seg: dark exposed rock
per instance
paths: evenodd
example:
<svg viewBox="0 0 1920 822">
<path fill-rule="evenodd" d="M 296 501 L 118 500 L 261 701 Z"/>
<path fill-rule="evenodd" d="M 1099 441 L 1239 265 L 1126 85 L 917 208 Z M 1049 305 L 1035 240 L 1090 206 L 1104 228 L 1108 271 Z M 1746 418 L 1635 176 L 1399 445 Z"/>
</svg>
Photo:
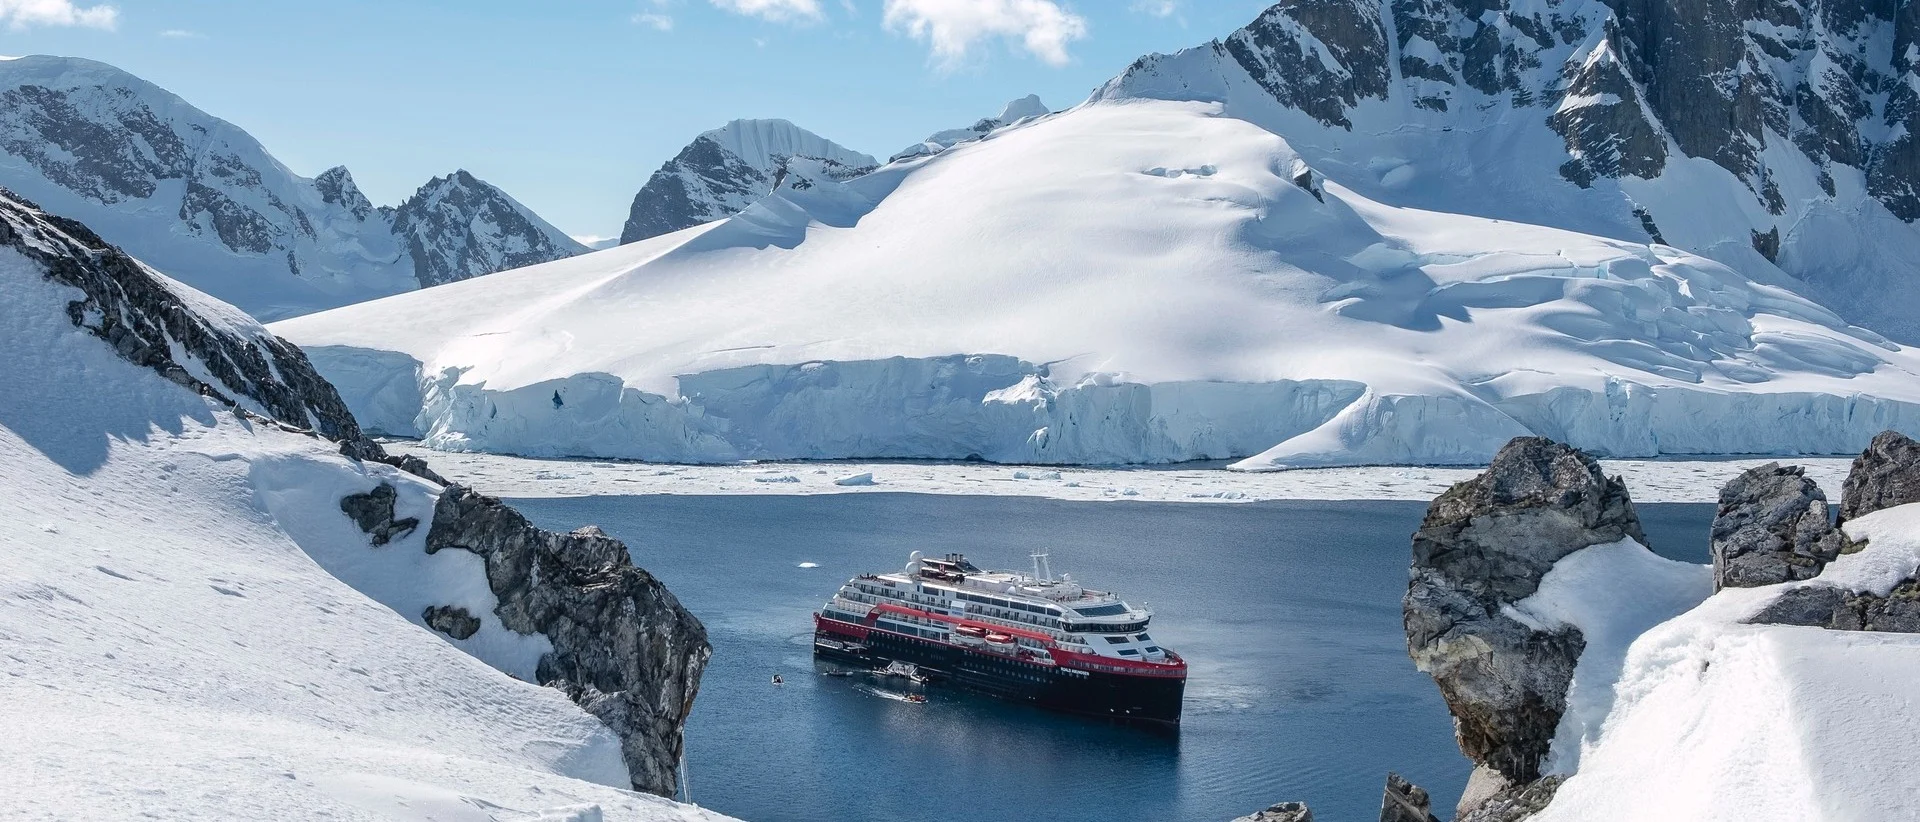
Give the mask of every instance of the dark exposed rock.
<svg viewBox="0 0 1920 822">
<path fill-rule="evenodd" d="M 1346 112 L 1365 98 L 1383 99 L 1388 95 L 1390 76 L 1387 35 L 1379 4 L 1354 0 L 1286 0 L 1267 9 L 1257 20 L 1222 41 L 1221 46 L 1249 75 L 1280 102 L 1305 113 L 1327 125 L 1353 128 Z M 1330 71 L 1312 42 L 1315 38 L 1337 69 Z"/>
<path fill-rule="evenodd" d="M 1716 516 L 1711 529 L 1711 551 L 1717 590 L 1724 587 L 1751 587 L 1812 578 L 1840 552 L 1845 537 L 1833 527 L 1828 517 L 1825 493 L 1797 467 L 1784 467 L 1774 462 L 1745 471 L 1721 489 Z"/>
<path fill-rule="evenodd" d="M 1837 521 L 1843 523 L 1879 510 L 1920 501 L 1920 444 L 1903 434 L 1893 431 L 1885 431 L 1875 437 L 1861 455 L 1855 459 L 1844 485 Z"/>
<path fill-rule="evenodd" d="M 1429 795 L 1424 789 L 1412 784 L 1396 773 L 1389 773 L 1383 795 L 1379 822 L 1439 822 L 1432 813 Z"/>
<path fill-rule="evenodd" d="M 1282 802 L 1250 815 L 1237 818 L 1231 822 L 1313 822 L 1314 816 L 1306 804 L 1301 802 Z"/>
<path fill-rule="evenodd" d="M 457 640 L 465 640 L 475 634 L 481 626 L 481 621 L 463 607 L 438 605 L 428 607 L 423 614 L 423 618 L 429 627 L 448 635 Z"/>
<path fill-rule="evenodd" d="M 1412 580 L 1403 606 L 1410 653 L 1417 667 L 1433 676 L 1456 720 L 1457 739 L 1464 754 L 1518 785 L 1540 777 L 1540 765 L 1565 707 L 1566 691 L 1585 641 L 1577 628 L 1537 631 L 1502 613 L 1502 607 L 1532 595 L 1555 562 L 1576 550 L 1629 538 L 1646 543 L 1636 512 L 1620 479 L 1606 479 L 1590 456 L 1545 438 L 1521 437 L 1501 449 L 1486 472 L 1443 493 L 1432 503 L 1413 541 Z"/>
<path fill-rule="evenodd" d="M 1545 808 L 1565 780 L 1564 776 L 1553 775 L 1544 777 L 1524 785 L 1509 787 L 1478 803 L 1473 808 L 1462 808 L 1454 822 L 1519 822 L 1532 816 Z"/>
<path fill-rule="evenodd" d="M 1779 229 L 1775 227 L 1766 232 L 1750 231 L 1753 248 L 1770 262 L 1777 262 L 1780 250 L 1780 238 Z M 1774 196 L 1778 197 L 1778 189 L 1772 189 Z M 1776 209 L 1774 213 L 1780 213 Z"/>
<path fill-rule="evenodd" d="M 1749 620 L 1753 624 L 1799 625 L 1840 630 L 1911 633 L 1920 633 L 1920 581 L 1909 579 L 1898 584 L 1884 597 L 1869 593 L 1858 593 L 1816 583 L 1789 590 Z"/>
<path fill-rule="evenodd" d="M 411 533 L 419 524 L 417 518 L 394 519 L 397 494 L 393 485 L 383 482 L 368 493 L 348 495 L 340 500 L 340 507 L 370 538 L 371 544 L 375 546 L 387 545 L 393 538 Z"/>
<path fill-rule="evenodd" d="M 510 631 L 546 634 L 554 649 L 540 659 L 536 672 L 540 683 L 559 688 L 617 732 L 623 740 L 623 752 L 635 789 L 671 796 L 677 783 L 675 769 L 681 754 L 681 732 L 697 691 L 699 677 L 711 652 L 704 628 L 655 577 L 633 565 L 625 545 L 590 526 L 566 535 L 539 530 L 511 507 L 458 485 L 449 485 L 440 497 L 427 538 L 427 550 L 463 549 L 485 558 L 489 585 L 499 602 L 495 612 Z"/>
<path fill-rule="evenodd" d="M 1584 187 L 1590 186 L 1595 178 L 1629 175 L 1646 178 L 1658 177 L 1666 163 L 1666 139 L 1652 119 L 1617 55 L 1607 51 L 1602 59 L 1592 60 L 1581 66 L 1567 89 L 1567 96 L 1582 103 L 1560 106 L 1547 119 L 1548 125 L 1561 134 L 1571 159 L 1562 169 L 1563 176 Z"/>
</svg>

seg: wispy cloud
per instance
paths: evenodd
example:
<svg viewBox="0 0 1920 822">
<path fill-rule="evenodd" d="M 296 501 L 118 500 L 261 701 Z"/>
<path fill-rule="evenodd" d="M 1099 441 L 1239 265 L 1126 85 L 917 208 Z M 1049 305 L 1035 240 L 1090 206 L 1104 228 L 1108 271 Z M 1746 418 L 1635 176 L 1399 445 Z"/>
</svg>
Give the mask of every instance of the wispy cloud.
<svg viewBox="0 0 1920 822">
<path fill-rule="evenodd" d="M 1164 18 L 1173 16 L 1179 9 L 1179 0 L 1134 0 L 1131 7 L 1133 11 L 1156 17 Z"/>
<path fill-rule="evenodd" d="M 182 29 L 169 29 L 158 32 L 159 36 L 164 38 L 185 39 L 201 39 L 205 36 L 198 32 Z"/>
<path fill-rule="evenodd" d="M 709 0 L 715 7 L 733 13 L 780 23 L 799 23 L 816 22 L 823 19 L 824 15 L 819 0 Z"/>
<path fill-rule="evenodd" d="M 0 0 L 0 19 L 11 29 L 23 29 L 35 26 L 78 26 L 112 30 L 118 23 L 118 9 L 112 5 L 77 6 L 70 0 Z"/>
<path fill-rule="evenodd" d="M 1086 20 L 1052 0 L 884 0 L 883 21 L 888 30 L 904 32 L 929 44 L 933 56 L 947 68 L 956 65 L 981 41 L 998 38 L 1016 42 L 1031 55 L 1053 66 L 1068 62 L 1067 44 L 1085 37 L 1088 29 Z"/>
<path fill-rule="evenodd" d="M 630 21 L 635 24 L 649 27 L 659 31 L 671 31 L 674 26 L 674 19 L 669 15 L 657 12 L 640 12 L 632 15 Z"/>
</svg>

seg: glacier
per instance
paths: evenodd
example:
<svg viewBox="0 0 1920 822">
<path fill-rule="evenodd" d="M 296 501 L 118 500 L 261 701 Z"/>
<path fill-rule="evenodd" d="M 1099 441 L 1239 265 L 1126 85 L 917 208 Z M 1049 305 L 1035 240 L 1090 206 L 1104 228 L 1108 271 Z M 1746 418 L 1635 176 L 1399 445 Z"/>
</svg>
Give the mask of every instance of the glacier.
<svg viewBox="0 0 1920 822">
<path fill-rule="evenodd" d="M 912 457 L 1065 464 L 1156 463 L 1229 459 L 1248 471 L 1336 464 L 1479 464 L 1514 434 L 1543 433 L 1602 455 L 1853 452 L 1878 431 L 1920 423 L 1920 358 L 1795 293 L 1786 277 L 1753 277 L 1686 250 L 1504 219 L 1427 210 L 1350 188 L 1269 129 L 1230 114 L 1226 103 L 1105 96 L 932 155 L 892 163 L 862 177 L 776 192 L 732 217 L 610 250 L 280 322 L 272 330 L 301 345 L 369 428 L 448 450 L 681 462 Z"/>
</svg>

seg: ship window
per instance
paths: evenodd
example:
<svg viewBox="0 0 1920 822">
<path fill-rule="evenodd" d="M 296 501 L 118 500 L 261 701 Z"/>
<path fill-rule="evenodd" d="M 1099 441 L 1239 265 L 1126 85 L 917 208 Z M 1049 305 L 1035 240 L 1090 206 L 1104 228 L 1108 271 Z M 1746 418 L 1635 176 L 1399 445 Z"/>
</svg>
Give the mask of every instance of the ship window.
<svg viewBox="0 0 1920 822">
<path fill-rule="evenodd" d="M 1135 637 L 1138 641 L 1143 642 L 1151 642 L 1150 636 L 1144 633 L 1142 633 Z"/>
<path fill-rule="evenodd" d="M 1095 617 L 1119 615 L 1128 612 L 1124 604 L 1115 603 L 1104 605 L 1081 607 L 1074 607 L 1074 611 L 1083 616 Z"/>
<path fill-rule="evenodd" d="M 1140 651 L 1136 649 L 1121 649 L 1118 653 L 1124 656 L 1135 656 L 1139 655 Z"/>
<path fill-rule="evenodd" d="M 1145 650 L 1149 653 L 1159 653 L 1163 650 L 1156 646 L 1148 646 Z"/>
<path fill-rule="evenodd" d="M 1104 639 L 1111 644 L 1123 644 L 1127 642 L 1127 638 L 1123 636 L 1105 636 Z"/>
</svg>

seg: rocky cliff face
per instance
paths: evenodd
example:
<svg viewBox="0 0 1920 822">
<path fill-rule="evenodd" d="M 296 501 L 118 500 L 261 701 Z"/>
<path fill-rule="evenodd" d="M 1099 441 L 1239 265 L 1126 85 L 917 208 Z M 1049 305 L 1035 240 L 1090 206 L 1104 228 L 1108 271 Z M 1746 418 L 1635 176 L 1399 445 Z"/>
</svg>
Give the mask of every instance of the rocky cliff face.
<svg viewBox="0 0 1920 822">
<path fill-rule="evenodd" d="M 1453 487 L 1434 501 L 1413 541 L 1412 579 L 1404 605 L 1409 651 L 1418 669 L 1433 676 L 1456 719 L 1457 738 L 1465 755 L 1509 784 L 1534 782 L 1565 706 L 1566 691 L 1585 641 L 1576 627 L 1539 631 L 1506 614 L 1504 608 L 1533 594 L 1555 562 L 1579 549 L 1629 538 L 1646 543 L 1638 518 L 1621 481 L 1605 477 L 1590 456 L 1545 438 L 1518 438 L 1500 451 L 1485 474 Z"/>
<path fill-rule="evenodd" d="M 400 237 L 413 262 L 415 278 L 423 288 L 509 269 L 553 261 L 587 252 L 587 248 L 548 223 L 498 189 L 461 170 L 447 176 L 434 178 L 389 214 L 394 232 Z"/>
<path fill-rule="evenodd" d="M 1842 0 L 1700 2 L 1696 0 L 1569 0 L 1547 4 L 1510 0 L 1284 0 L 1229 37 L 1179 54 L 1144 57 L 1098 96 L 1218 100 L 1233 114 L 1274 128 L 1330 178 L 1369 193 L 1394 193 L 1423 207 L 1465 211 L 1685 247 L 1759 276 L 1776 263 L 1822 301 L 1885 333 L 1915 340 L 1920 328 L 1907 309 L 1920 295 L 1920 283 L 1899 260 L 1920 248 L 1920 73 L 1920 21 L 1911 4 Z M 1887 306 L 1888 288 L 1901 298 Z"/>
<path fill-rule="evenodd" d="M 237 310 L 173 282 L 114 247 L 77 222 L 47 214 L 23 199 L 0 189 L 0 254 L 20 254 L 45 270 L 47 279 L 79 290 L 65 312 L 72 323 L 99 338 L 124 358 L 256 421 L 336 442 L 344 455 L 389 464 L 442 487 L 425 541 L 426 550 L 463 549 L 482 556 L 502 626 L 519 633 L 545 635 L 553 649 L 539 660 L 537 680 L 561 690 L 619 734 L 635 789 L 671 796 L 683 727 L 710 651 L 702 625 L 656 579 L 633 565 L 625 546 L 591 528 L 564 535 L 539 530 L 499 501 L 447 483 L 416 458 L 396 459 L 365 437 L 333 387 L 318 375 L 298 348 L 274 336 Z M 368 535 L 369 550 L 383 550 L 420 526 L 415 518 L 396 518 L 396 488 L 384 484 L 338 500 L 338 509 Z M 479 630 L 479 620 L 463 609 L 436 606 L 423 615 L 428 625 L 457 639 Z"/>
<path fill-rule="evenodd" d="M 738 120 L 700 135 L 652 175 L 635 197 L 620 243 L 630 243 L 730 216 L 782 187 L 804 190 L 822 181 L 840 182 L 865 174 L 879 165 L 873 157 L 845 148 L 783 120 Z"/>
<path fill-rule="evenodd" d="M 448 180 L 472 181 L 463 173 L 433 181 L 405 206 L 409 224 L 397 234 L 392 212 L 374 208 L 344 168 L 336 167 L 309 181 L 288 170 L 242 129 L 198 110 L 171 93 L 105 64 L 80 59 L 36 56 L 0 62 L 0 183 L 55 212 L 84 222 L 100 235 L 157 268 L 263 319 L 277 319 L 573 253 L 583 249 L 483 182 L 452 187 Z M 425 197 L 450 186 L 459 194 Z"/>
<path fill-rule="evenodd" d="M 506 627 L 523 634 L 545 634 L 554 649 L 539 660 L 538 682 L 559 689 L 618 733 L 635 788 L 671 797 L 678 782 L 675 770 L 682 753 L 682 727 L 693 703 L 710 650 L 703 627 L 656 578 L 634 565 L 626 546 L 591 526 L 562 535 L 535 528 L 519 513 L 498 500 L 452 484 L 440 495 L 425 549 L 430 553 L 449 549 L 469 551 L 485 558 L 489 586 L 500 602 L 496 612 Z"/>
</svg>

